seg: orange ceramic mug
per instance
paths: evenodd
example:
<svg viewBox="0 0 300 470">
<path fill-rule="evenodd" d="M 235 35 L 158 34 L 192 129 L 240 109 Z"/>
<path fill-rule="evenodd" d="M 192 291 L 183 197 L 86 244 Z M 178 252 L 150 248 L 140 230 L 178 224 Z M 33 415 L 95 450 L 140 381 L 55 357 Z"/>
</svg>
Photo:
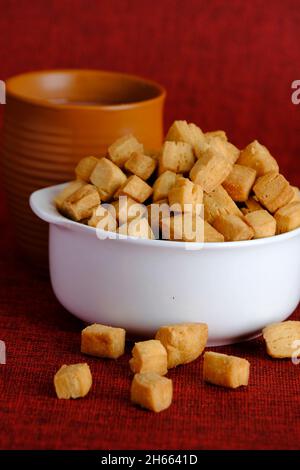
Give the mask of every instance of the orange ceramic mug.
<svg viewBox="0 0 300 470">
<path fill-rule="evenodd" d="M 130 75 L 104 71 L 80 70 L 56 70 L 26 73 L 9 79 L 6 84 L 7 98 L 4 117 L 3 160 L 4 172 L 4 181 L 16 231 L 16 238 L 19 246 L 29 258 L 43 264 L 47 259 L 47 225 L 40 222 L 32 213 L 28 204 L 28 198 L 33 191 L 39 188 L 66 181 L 74 178 L 74 168 L 79 159 L 88 155 L 100 156 L 105 154 L 108 146 L 117 138 L 131 132 L 149 149 L 156 149 L 161 146 L 163 135 L 163 109 L 166 92 L 163 87 L 154 82 Z"/>
</svg>

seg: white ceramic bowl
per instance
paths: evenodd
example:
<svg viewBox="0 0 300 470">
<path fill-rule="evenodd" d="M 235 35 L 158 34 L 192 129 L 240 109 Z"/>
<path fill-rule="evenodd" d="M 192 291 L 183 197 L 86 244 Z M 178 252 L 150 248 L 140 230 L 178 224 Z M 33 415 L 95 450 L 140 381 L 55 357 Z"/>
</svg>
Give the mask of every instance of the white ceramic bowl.
<svg viewBox="0 0 300 470">
<path fill-rule="evenodd" d="M 96 322 L 124 328 L 134 334 L 152 336 L 161 325 L 182 322 L 206 322 L 209 327 L 209 345 L 222 345 L 240 341 L 256 336 L 266 324 L 286 319 L 298 305 L 300 298 L 300 229 L 271 238 L 240 242 L 195 244 L 189 244 L 189 251 L 186 243 L 132 238 L 98 240 L 95 229 L 72 221 L 59 214 L 52 202 L 55 194 L 65 186 L 59 185 L 34 192 L 29 200 L 34 213 L 50 224 L 49 248 L 50 252 L 50 272 L 53 289 L 58 299 L 65 308 L 84 321 L 90 323 Z"/>
</svg>

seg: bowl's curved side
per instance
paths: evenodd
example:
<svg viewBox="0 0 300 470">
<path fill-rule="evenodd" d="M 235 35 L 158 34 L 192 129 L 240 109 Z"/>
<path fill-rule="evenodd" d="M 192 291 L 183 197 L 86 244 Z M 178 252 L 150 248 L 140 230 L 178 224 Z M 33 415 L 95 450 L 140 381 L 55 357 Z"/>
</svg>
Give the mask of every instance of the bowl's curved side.
<svg viewBox="0 0 300 470">
<path fill-rule="evenodd" d="M 187 251 L 182 249 L 170 250 L 169 243 L 157 250 L 155 244 L 127 243 L 122 240 L 100 240 L 90 232 L 71 230 L 67 227 L 50 224 L 50 270 L 53 289 L 60 302 L 72 313 L 88 323 L 97 322 L 123 327 L 130 332 L 151 337 L 161 325 L 180 322 L 206 322 L 209 326 L 209 345 L 219 345 L 240 341 L 255 335 L 268 323 L 285 320 L 296 307 L 300 299 L 300 231 L 293 237 L 280 239 L 278 243 L 239 245 L 229 251 L 224 243 L 224 248 Z"/>
</svg>

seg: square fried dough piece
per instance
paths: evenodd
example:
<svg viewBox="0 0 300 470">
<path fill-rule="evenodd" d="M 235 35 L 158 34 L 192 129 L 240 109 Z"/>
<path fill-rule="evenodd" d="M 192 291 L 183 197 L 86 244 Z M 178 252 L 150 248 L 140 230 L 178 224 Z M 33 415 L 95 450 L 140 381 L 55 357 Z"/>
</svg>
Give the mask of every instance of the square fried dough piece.
<svg viewBox="0 0 300 470">
<path fill-rule="evenodd" d="M 177 179 L 177 174 L 171 171 L 167 171 L 163 173 L 156 179 L 156 180 L 153 186 L 153 202 L 160 201 L 158 200 L 166 199 L 170 190 L 173 186 L 175 186 Z"/>
<path fill-rule="evenodd" d="M 192 147 L 189 143 L 181 142 L 166 141 L 163 145 L 161 153 L 159 157 L 159 174 L 161 174 L 168 170 L 177 173 L 188 173 L 194 165 L 195 159 L 193 152 Z"/>
<path fill-rule="evenodd" d="M 186 364 L 191 362 L 198 358 L 202 353 L 206 345 L 208 336 L 208 326 L 204 323 L 183 323 L 171 325 L 163 326 L 157 331 L 155 338 L 161 342 L 167 351 L 168 359 L 168 369 L 175 367 L 181 364 Z"/>
<path fill-rule="evenodd" d="M 75 193 L 78 189 L 82 188 L 86 184 L 84 181 L 80 180 L 74 180 L 67 184 L 64 189 L 59 192 L 54 198 L 54 202 L 58 210 L 61 210 L 64 201 L 70 196 Z"/>
<path fill-rule="evenodd" d="M 272 215 L 268 211 L 264 210 L 259 210 L 257 211 L 253 211 L 249 213 L 244 216 L 245 221 L 251 226 L 254 231 L 254 239 L 256 239 L 274 236 L 276 233 L 276 221 Z"/>
<path fill-rule="evenodd" d="M 85 181 L 88 182 L 90 181 L 90 176 L 95 167 L 99 160 L 96 157 L 90 156 L 81 159 L 78 163 L 75 169 L 75 173 L 77 178 Z"/>
<path fill-rule="evenodd" d="M 255 194 L 258 200 L 269 212 L 273 213 L 290 202 L 294 196 L 294 192 L 292 188 L 284 176 L 280 174 L 275 172 L 271 172 L 264 175 L 258 178 L 253 188 Z"/>
<path fill-rule="evenodd" d="M 113 163 L 115 163 L 118 167 L 123 168 L 125 163 L 131 156 L 135 152 L 144 154 L 144 148 L 142 144 L 138 142 L 138 141 L 133 135 L 129 134 L 118 139 L 108 148 L 108 153 L 109 157 Z"/>
<path fill-rule="evenodd" d="M 120 235 L 122 235 L 140 238 L 154 240 L 155 236 L 146 218 L 141 218 L 139 217 L 132 220 L 126 224 L 120 225 L 118 230 L 117 230 Z"/>
<path fill-rule="evenodd" d="M 142 203 L 149 198 L 152 194 L 153 190 L 151 186 L 150 186 L 144 181 L 140 177 L 133 175 L 129 177 L 119 189 L 115 195 L 117 198 L 123 195 L 127 196 L 135 200 L 140 203 Z"/>
<path fill-rule="evenodd" d="M 293 199 L 289 202 L 300 202 L 300 191 L 298 187 L 292 186 L 292 187 L 294 194 Z"/>
<path fill-rule="evenodd" d="M 296 202 L 292 202 L 282 207 L 276 212 L 274 216 L 277 223 L 277 233 L 279 234 L 288 232 L 296 229 L 300 227 L 300 202 Z"/>
<path fill-rule="evenodd" d="M 213 227 L 220 233 L 223 234 L 225 241 L 236 241 L 249 240 L 254 237 L 254 230 L 241 218 L 235 215 L 230 214 L 226 215 L 222 215 L 216 218 L 213 223 Z"/>
<path fill-rule="evenodd" d="M 213 227 L 207 222 L 205 220 L 204 225 L 204 241 L 207 242 L 224 242 L 224 236 L 220 233 Z"/>
<path fill-rule="evenodd" d="M 263 208 L 256 199 L 253 198 L 255 197 L 249 197 L 249 198 L 245 203 L 247 210 L 247 212 L 251 212 L 256 211 L 264 209 Z"/>
<path fill-rule="evenodd" d="M 250 363 L 245 359 L 234 356 L 212 352 L 207 352 L 204 354 L 203 373 L 203 380 L 212 384 L 231 388 L 235 388 L 248 385 L 250 368 Z"/>
<path fill-rule="evenodd" d="M 200 204 L 202 207 L 203 197 L 203 190 L 199 185 L 195 184 L 188 179 L 182 177 L 178 177 L 174 186 L 169 190 L 168 196 L 169 206 L 178 205 L 179 211 L 186 212 L 196 212 L 199 214 L 201 211 Z"/>
<path fill-rule="evenodd" d="M 125 164 L 125 169 L 136 175 L 145 181 L 148 180 L 155 170 L 157 165 L 157 161 L 153 158 L 142 153 L 133 152 Z"/>
<path fill-rule="evenodd" d="M 223 183 L 223 186 L 229 195 L 234 201 L 241 202 L 245 202 L 249 197 L 252 188 L 255 182 L 256 176 L 256 171 L 251 168 L 235 164 L 231 172 L 228 176 Z"/>
<path fill-rule="evenodd" d="M 236 163 L 238 159 L 240 154 L 240 150 L 236 146 L 229 142 L 223 137 L 219 135 L 206 135 L 206 139 L 207 147 L 204 151 L 197 153 L 197 158 L 199 158 L 204 154 L 208 147 L 212 153 L 215 153 L 223 157 L 227 160 L 232 164 Z"/>
<path fill-rule="evenodd" d="M 88 225 L 95 228 L 104 230 L 112 232 L 115 232 L 117 228 L 117 222 L 115 217 L 110 210 L 101 205 L 100 204 L 97 208 L 93 209 L 92 215 L 90 219 L 88 219 Z"/>
<path fill-rule="evenodd" d="M 226 158 L 219 154 L 208 148 L 198 160 L 193 167 L 190 172 L 190 178 L 195 184 L 199 184 L 205 192 L 209 193 L 216 189 L 227 178 L 230 173 L 232 169 L 232 164 Z"/>
<path fill-rule="evenodd" d="M 113 202 L 111 205 L 114 209 L 116 218 L 120 226 L 129 222 L 135 219 L 143 217 L 147 214 L 147 210 L 144 205 L 139 203 L 135 200 L 129 197 L 125 196 L 120 196 L 118 200 Z"/>
<path fill-rule="evenodd" d="M 83 397 L 87 395 L 92 385 L 92 377 L 90 369 L 87 363 L 80 363 L 79 364 L 67 365 L 63 365 L 57 372 L 54 377 L 54 383 L 56 394 L 59 399 L 68 399 L 72 398 L 74 399 Z"/>
<path fill-rule="evenodd" d="M 131 386 L 131 400 L 134 404 L 138 404 L 142 407 L 155 412 L 160 412 L 168 408 L 172 404 L 173 390 L 172 380 L 152 372 L 148 372 L 144 373 L 135 374 Z"/>
<path fill-rule="evenodd" d="M 276 358 L 287 358 L 296 357 L 297 351 L 299 351 L 300 341 L 300 321 L 284 321 L 286 322 L 276 323 L 269 325 L 263 329 L 263 336 L 266 343 L 267 352 L 271 357 Z"/>
<path fill-rule="evenodd" d="M 187 212 L 183 213 L 175 213 L 175 215 L 170 215 L 166 218 L 162 218 L 161 223 L 161 227 L 162 239 L 169 240 L 177 241 L 192 242 L 203 243 L 205 238 L 204 221 L 202 217 L 192 213 L 193 212 Z"/>
<path fill-rule="evenodd" d="M 187 121 L 182 120 L 180 121 L 175 121 L 170 128 L 168 132 L 165 140 L 168 141 L 183 142 L 187 143 L 191 145 L 195 154 L 200 153 L 207 148 L 207 144 L 205 136 L 201 129 L 193 123 L 187 123 Z"/>
<path fill-rule="evenodd" d="M 81 352 L 92 356 L 117 359 L 124 354 L 125 346 L 125 335 L 126 333 L 124 329 L 98 324 L 92 324 L 81 331 Z"/>
<path fill-rule="evenodd" d="M 90 181 L 96 186 L 100 195 L 102 201 L 109 201 L 122 184 L 124 184 L 127 178 L 120 168 L 107 158 L 101 158 L 96 165 L 90 177 Z"/>
<path fill-rule="evenodd" d="M 232 199 L 227 192 L 222 186 L 218 186 L 216 189 L 209 194 L 204 193 L 203 201 L 204 205 L 204 211 L 205 219 L 208 223 L 212 224 L 217 217 L 221 215 L 232 214 L 237 216 L 242 217 L 242 213 L 238 207 Z"/>
<path fill-rule="evenodd" d="M 223 140 L 224 141 L 228 141 L 228 139 L 225 131 L 223 130 L 216 130 L 214 131 L 209 131 L 204 133 L 205 137 L 208 138 L 213 138 L 217 137 Z"/>
<path fill-rule="evenodd" d="M 96 207 L 101 203 L 99 194 L 97 190 L 92 184 L 86 184 L 81 187 L 64 200 L 61 207 L 61 212 L 65 215 L 73 220 L 78 221 L 85 219 L 88 219 L 92 216 L 93 210 Z"/>
<path fill-rule="evenodd" d="M 137 342 L 134 347 L 132 351 L 132 357 L 129 362 L 130 367 L 133 373 L 138 373 L 153 372 L 158 374 L 163 375 L 167 374 L 167 352 L 161 342 L 157 340 L 149 340 L 147 341 Z"/>
<path fill-rule="evenodd" d="M 258 177 L 262 176 L 270 172 L 279 172 L 279 167 L 277 162 L 266 147 L 262 145 L 256 140 L 248 145 L 245 149 L 241 151 L 239 158 L 237 162 L 238 164 L 249 167 L 255 170 Z"/>
</svg>

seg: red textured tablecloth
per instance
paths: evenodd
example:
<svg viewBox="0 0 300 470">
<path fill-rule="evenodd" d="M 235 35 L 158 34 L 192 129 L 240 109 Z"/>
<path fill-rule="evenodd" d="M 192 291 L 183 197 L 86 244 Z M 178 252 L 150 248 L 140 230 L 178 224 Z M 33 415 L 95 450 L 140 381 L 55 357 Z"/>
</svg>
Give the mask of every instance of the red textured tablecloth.
<svg viewBox="0 0 300 470">
<path fill-rule="evenodd" d="M 300 0 L 273 1 L 207 0 L 89 0 L 0 0 L 0 79 L 30 69 L 58 67 L 93 67 L 124 71 L 148 76 L 162 82 L 168 89 L 166 123 L 177 117 L 195 120 L 205 129 L 225 128 L 234 142 L 242 147 L 255 137 L 270 147 L 290 181 L 300 187 L 299 157 L 300 143 L 300 107 L 291 104 L 291 82 L 299 78 L 300 44 Z M 88 358 L 94 378 L 93 390 L 84 400 L 60 401 L 55 398 L 52 382 L 53 376 L 62 363 L 71 363 L 84 360 L 79 351 L 81 323 L 62 308 L 54 297 L 48 280 L 24 264 L 15 250 L 11 229 L 0 188 L 0 337 L 7 345 L 7 365 L 0 365 L 0 449 L 117 449 L 183 449 L 281 449 L 300 448 L 300 368 L 289 361 L 275 361 L 268 358 L 261 339 L 217 350 L 246 357 L 251 361 L 251 380 L 248 388 L 234 391 L 226 390 L 204 384 L 202 380 L 202 359 L 171 371 L 169 375 L 174 381 L 174 403 L 170 409 L 158 415 L 135 408 L 129 401 L 130 376 L 128 366 L 129 353 L 116 362 Z M 300 319 L 300 309 L 293 317 Z"/>
<path fill-rule="evenodd" d="M 54 297 L 48 280 L 42 278 L 22 264 L 13 253 L 10 240 L 1 231 L 0 292 L 0 338 L 7 344 L 7 365 L 0 365 L 0 448 L 75 449 L 258 449 L 300 448 L 300 366 L 293 365 L 291 361 L 274 361 L 266 356 L 264 345 L 260 339 L 239 345 L 218 348 L 218 351 L 246 357 L 251 363 L 251 378 L 248 388 L 232 391 L 204 384 L 202 380 L 202 359 L 170 371 L 169 376 L 174 382 L 174 401 L 171 408 L 159 414 L 154 414 L 134 407 L 129 400 L 131 377 L 128 366 L 129 354 L 116 361 L 87 358 L 80 355 L 80 331 L 83 325 L 62 308 Z M 93 374 L 94 383 L 90 394 L 82 400 L 71 401 L 57 400 L 52 383 L 54 372 L 64 363 L 74 363 L 88 360 Z M 294 318 L 300 319 L 300 309 Z"/>
</svg>

